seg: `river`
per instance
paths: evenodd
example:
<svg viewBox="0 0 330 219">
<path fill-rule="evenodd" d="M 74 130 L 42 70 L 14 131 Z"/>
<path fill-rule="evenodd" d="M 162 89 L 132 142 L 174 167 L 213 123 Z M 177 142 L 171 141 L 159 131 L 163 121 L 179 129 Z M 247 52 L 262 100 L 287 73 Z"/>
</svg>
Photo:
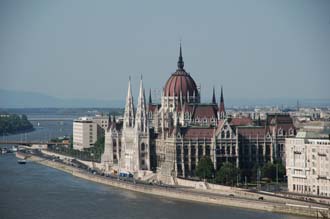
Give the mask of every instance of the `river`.
<svg viewBox="0 0 330 219">
<path fill-rule="evenodd" d="M 257 218 L 277 219 L 281 218 L 292 219 L 304 218 L 296 216 L 234 208 L 182 201 L 137 193 L 110 187 L 76 178 L 69 174 L 44 166 L 35 163 L 29 162 L 25 165 L 21 165 L 17 164 L 14 154 L 8 154 L 0 156 L 0 218 L 26 218 L 24 219 L 65 218 L 71 219 L 78 218 L 102 218 L 123 219 L 128 218 L 140 219 L 144 218 L 171 219 L 180 219 L 184 218 L 197 219 L 204 218 L 211 219 L 215 218 L 232 219 L 248 219 Z M 72 131 L 72 123 L 67 121 L 62 123 L 58 122 L 40 122 L 40 126 L 26 136 L 31 140 L 42 140 L 51 137 L 56 137 L 66 135 L 70 135 Z M 19 140 L 25 137 L 25 134 L 6 136 L 8 139 Z"/>
</svg>

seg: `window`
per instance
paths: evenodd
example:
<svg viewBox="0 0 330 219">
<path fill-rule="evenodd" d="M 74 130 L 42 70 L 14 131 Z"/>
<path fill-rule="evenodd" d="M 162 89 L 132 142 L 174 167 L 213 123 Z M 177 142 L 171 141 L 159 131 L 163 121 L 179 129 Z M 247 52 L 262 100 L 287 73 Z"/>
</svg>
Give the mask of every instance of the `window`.
<svg viewBox="0 0 330 219">
<path fill-rule="evenodd" d="M 283 130 L 280 128 L 278 131 L 278 135 L 281 136 L 283 135 Z"/>
<path fill-rule="evenodd" d="M 289 135 L 292 136 L 294 135 L 294 131 L 291 127 L 289 130 Z"/>
</svg>

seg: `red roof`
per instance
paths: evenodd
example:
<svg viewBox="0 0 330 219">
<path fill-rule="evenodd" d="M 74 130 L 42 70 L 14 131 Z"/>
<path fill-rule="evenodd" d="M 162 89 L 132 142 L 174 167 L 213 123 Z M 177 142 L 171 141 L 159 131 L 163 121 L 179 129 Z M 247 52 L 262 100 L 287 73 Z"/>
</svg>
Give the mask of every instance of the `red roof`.
<svg viewBox="0 0 330 219">
<path fill-rule="evenodd" d="M 251 137 L 254 138 L 258 136 L 259 138 L 263 138 L 266 134 L 265 128 L 263 127 L 239 127 L 237 128 L 238 132 L 238 135 L 243 137 L 247 138 Z"/>
<path fill-rule="evenodd" d="M 196 118 L 209 118 L 207 119 L 213 118 L 217 118 L 217 107 L 214 105 L 196 105 L 196 107 L 194 109 L 193 116 L 191 117 Z"/>
<path fill-rule="evenodd" d="M 235 126 L 243 126 L 252 125 L 253 123 L 252 119 L 248 117 L 243 117 L 241 118 L 232 118 L 230 122 L 229 123 L 230 125 Z"/>
<path fill-rule="evenodd" d="M 293 121 L 289 114 L 267 114 L 267 118 L 266 118 L 268 125 L 272 125 L 272 120 L 275 124 L 279 125 L 280 124 L 293 124 Z"/>
<path fill-rule="evenodd" d="M 197 95 L 198 97 L 198 92 L 196 84 L 192 77 L 182 69 L 183 70 L 179 69 L 174 73 L 171 76 L 165 84 L 164 93 L 165 96 L 179 96 L 181 91 L 183 97 L 186 97 L 189 91 L 189 96 L 193 96 L 194 92 L 196 97 Z"/>
<path fill-rule="evenodd" d="M 181 132 L 184 138 L 189 139 L 202 139 L 204 138 L 209 139 L 213 137 L 214 133 L 214 129 L 212 128 L 185 128 L 187 129 L 182 129 Z"/>
</svg>

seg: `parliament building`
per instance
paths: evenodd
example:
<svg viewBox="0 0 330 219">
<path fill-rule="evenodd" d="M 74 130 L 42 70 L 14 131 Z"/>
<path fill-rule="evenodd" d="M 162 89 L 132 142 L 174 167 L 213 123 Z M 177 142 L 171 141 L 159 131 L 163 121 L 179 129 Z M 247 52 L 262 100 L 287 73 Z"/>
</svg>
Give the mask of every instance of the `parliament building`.
<svg viewBox="0 0 330 219">
<path fill-rule="evenodd" d="M 109 119 L 109 126 L 105 133 L 105 149 L 101 160 L 107 171 L 111 169 L 123 170 L 135 173 L 152 172 L 157 174 L 159 180 L 165 183 L 173 183 L 176 177 L 188 178 L 195 176 L 196 168 L 200 159 L 204 156 L 210 157 L 216 170 L 225 162 L 230 162 L 240 168 L 252 168 L 255 164 L 260 165 L 278 160 L 286 161 L 284 156 L 285 150 L 284 145 L 286 136 L 295 136 L 296 132 L 293 122 L 288 114 L 268 114 L 265 121 L 254 121 L 249 117 L 235 118 L 227 117 L 222 87 L 219 102 L 214 90 L 209 103 L 201 103 L 200 91 L 191 75 L 184 68 L 181 45 L 176 71 L 170 75 L 163 89 L 160 103 L 153 103 L 150 92 L 147 100 L 141 77 L 138 100 L 135 108 L 131 88 L 131 81 L 129 80 L 124 114 L 122 120 Z"/>
</svg>

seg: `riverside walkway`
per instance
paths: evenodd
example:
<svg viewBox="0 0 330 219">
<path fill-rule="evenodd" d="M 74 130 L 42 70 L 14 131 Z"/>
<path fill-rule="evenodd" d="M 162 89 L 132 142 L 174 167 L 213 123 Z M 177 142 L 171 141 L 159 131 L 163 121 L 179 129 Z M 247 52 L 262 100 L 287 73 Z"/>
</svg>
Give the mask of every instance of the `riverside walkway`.
<svg viewBox="0 0 330 219">
<path fill-rule="evenodd" d="M 292 200 L 288 200 L 284 198 L 275 201 L 267 197 L 263 200 L 258 200 L 246 197 L 236 197 L 199 190 L 183 187 L 150 184 L 136 180 L 126 180 L 111 176 L 103 176 L 95 172 L 88 171 L 71 165 L 65 164 L 62 160 L 54 159 L 50 156 L 46 156 L 40 153 L 35 154 L 19 152 L 15 155 L 21 158 L 25 157 L 28 159 L 44 165 L 64 171 L 73 175 L 74 176 L 95 182 L 107 185 L 138 192 L 189 201 L 208 203 L 250 209 L 286 213 L 324 218 L 328 218 L 330 216 L 329 207 L 327 206 L 316 204 L 312 206 L 308 203 L 302 201 Z"/>
</svg>

